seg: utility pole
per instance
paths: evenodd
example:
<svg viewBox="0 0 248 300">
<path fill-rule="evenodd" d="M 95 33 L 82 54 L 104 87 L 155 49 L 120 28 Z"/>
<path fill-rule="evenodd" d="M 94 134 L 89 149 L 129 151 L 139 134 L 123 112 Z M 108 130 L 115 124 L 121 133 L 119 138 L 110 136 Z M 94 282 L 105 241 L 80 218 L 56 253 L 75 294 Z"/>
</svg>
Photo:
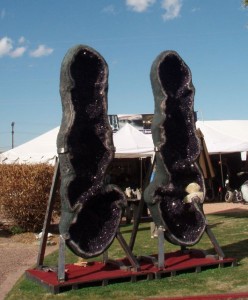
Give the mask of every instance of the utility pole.
<svg viewBox="0 0 248 300">
<path fill-rule="evenodd" d="M 12 150 L 14 147 L 14 127 L 15 123 L 13 122 L 11 123 L 12 131 L 11 130 L 12 138 Z"/>
</svg>

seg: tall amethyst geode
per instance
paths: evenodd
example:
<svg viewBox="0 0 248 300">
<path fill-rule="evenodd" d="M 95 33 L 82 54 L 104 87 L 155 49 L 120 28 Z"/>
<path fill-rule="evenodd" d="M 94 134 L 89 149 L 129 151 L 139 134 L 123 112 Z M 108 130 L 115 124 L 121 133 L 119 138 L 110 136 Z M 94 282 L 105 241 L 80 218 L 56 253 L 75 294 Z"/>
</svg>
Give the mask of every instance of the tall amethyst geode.
<svg viewBox="0 0 248 300">
<path fill-rule="evenodd" d="M 190 246 L 196 244 L 200 239 L 206 227 L 206 221 L 202 207 L 202 203 L 204 199 L 205 193 L 204 179 L 197 162 L 200 152 L 200 142 L 196 136 L 195 119 L 194 109 L 193 111 L 195 89 L 192 83 L 192 76 L 189 68 L 178 54 L 174 51 L 164 51 L 155 60 L 151 69 L 151 81 L 155 103 L 155 108 L 152 126 L 152 133 L 156 154 L 156 174 L 154 179 L 146 189 L 144 195 L 154 221 L 157 226 L 161 226 L 165 230 L 164 234 L 166 239 L 174 244 L 182 246 Z M 188 187 L 197 186 L 198 188 L 197 192 L 190 194 L 192 196 L 188 202 Z"/>
<path fill-rule="evenodd" d="M 67 246 L 77 255 L 86 258 L 97 256 L 104 252 L 111 244 L 115 236 L 120 223 L 123 205 L 126 198 L 119 188 L 113 185 L 104 185 L 105 175 L 108 167 L 114 157 L 114 148 L 111 128 L 108 121 L 107 110 L 108 68 L 106 61 L 96 50 L 84 45 L 79 45 L 70 49 L 65 56 L 61 66 L 60 87 L 63 115 L 60 130 L 58 134 L 57 141 L 61 178 L 60 192 L 61 196 L 61 207 L 60 233 L 65 238 Z"/>
</svg>

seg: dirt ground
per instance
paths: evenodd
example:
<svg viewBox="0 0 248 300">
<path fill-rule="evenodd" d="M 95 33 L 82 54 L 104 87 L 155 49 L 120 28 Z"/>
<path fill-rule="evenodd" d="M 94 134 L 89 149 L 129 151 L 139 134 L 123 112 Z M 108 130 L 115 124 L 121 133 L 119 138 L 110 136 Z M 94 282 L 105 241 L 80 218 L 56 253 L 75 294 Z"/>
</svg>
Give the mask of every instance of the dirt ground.
<svg viewBox="0 0 248 300">
<path fill-rule="evenodd" d="M 39 242 L 36 238 L 35 234 L 31 233 L 28 233 L 16 235 L 11 235 L 2 225 L 0 228 L 0 289 L 1 291 L 0 296 L 0 300 L 4 299 L 6 295 L 11 289 L 16 282 L 27 269 L 35 265 L 37 260 L 39 249 Z M 210 214 L 222 212 L 227 212 L 248 210 L 248 206 L 240 203 L 229 203 L 224 202 L 220 203 L 204 203 L 204 210 L 205 214 Z M 58 249 L 58 240 L 56 236 L 54 238 L 55 245 L 46 247 L 46 255 L 49 254 Z"/>
<path fill-rule="evenodd" d="M 37 240 L 34 233 L 26 233 L 15 235 L 11 235 L 2 225 L 0 228 L 0 292 L 0 300 L 4 299 L 6 295 L 11 289 L 16 282 L 26 270 L 35 265 L 37 261 L 39 250 L 39 240 Z M 46 247 L 45 255 L 47 255 L 58 249 L 58 238 L 55 234 L 51 239 L 51 243 L 56 243 L 55 245 L 51 245 Z"/>
</svg>

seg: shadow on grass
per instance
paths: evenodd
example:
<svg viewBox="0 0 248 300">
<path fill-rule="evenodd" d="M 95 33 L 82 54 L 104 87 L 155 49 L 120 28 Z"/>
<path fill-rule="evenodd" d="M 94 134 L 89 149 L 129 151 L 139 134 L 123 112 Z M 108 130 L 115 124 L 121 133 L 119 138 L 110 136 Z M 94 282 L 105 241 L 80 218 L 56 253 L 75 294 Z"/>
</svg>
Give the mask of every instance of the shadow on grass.
<svg viewBox="0 0 248 300">
<path fill-rule="evenodd" d="M 221 225 L 225 222 L 219 222 L 217 223 L 209 224 L 209 228 L 212 228 L 210 229 L 217 227 L 219 225 Z"/>
<path fill-rule="evenodd" d="M 226 258 L 233 258 L 237 259 L 237 262 L 241 262 L 244 259 L 248 257 L 248 239 L 244 239 L 246 240 L 243 240 L 233 243 L 223 246 L 220 245 L 221 248 L 224 253 Z M 209 253 L 213 252 L 213 248 L 208 248 L 210 249 L 206 249 L 206 252 Z"/>
<path fill-rule="evenodd" d="M 142 227 L 138 229 L 138 232 L 145 231 L 151 230 L 150 229 L 150 227 Z M 130 229 L 124 230 L 122 228 L 121 233 L 132 233 L 132 228 L 128 228 Z"/>
<path fill-rule="evenodd" d="M 248 210 L 245 210 L 245 211 L 242 209 L 237 208 L 237 210 L 236 208 L 234 212 L 232 209 L 220 212 L 218 212 L 206 215 L 206 217 L 209 216 L 214 216 L 230 218 L 230 217 L 235 218 L 244 218 L 248 217 Z"/>
</svg>

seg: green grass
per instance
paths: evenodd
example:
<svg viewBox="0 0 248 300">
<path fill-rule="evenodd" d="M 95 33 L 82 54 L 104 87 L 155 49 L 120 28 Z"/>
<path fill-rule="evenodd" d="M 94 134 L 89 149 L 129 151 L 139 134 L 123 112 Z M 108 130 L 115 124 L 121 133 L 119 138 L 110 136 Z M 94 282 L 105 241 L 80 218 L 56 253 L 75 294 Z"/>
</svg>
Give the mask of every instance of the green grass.
<svg viewBox="0 0 248 300">
<path fill-rule="evenodd" d="M 210 269 L 197 273 L 187 273 L 171 277 L 155 280 L 148 281 L 146 280 L 135 283 L 121 283 L 111 284 L 105 287 L 92 287 L 69 291 L 56 295 L 49 293 L 46 289 L 22 276 L 5 299 L 29 299 L 69 299 L 73 300 L 80 299 L 124 299 L 128 300 L 143 299 L 151 297 L 165 297 L 220 293 L 248 291 L 248 283 L 247 279 L 248 269 L 248 212 L 243 213 L 238 213 L 215 215 L 209 215 L 207 218 L 213 232 L 226 256 L 236 258 L 238 262 L 237 267 L 230 267 Z M 149 223 L 140 224 L 134 250 L 134 255 L 148 255 L 153 253 L 157 253 L 157 239 L 150 239 L 150 230 Z M 192 248 L 207 250 L 210 253 L 215 253 L 211 243 L 205 233 L 201 241 Z M 115 241 L 109 251 L 109 258 L 120 258 L 125 256 L 118 242 L 119 241 Z M 58 253 L 56 252 L 45 258 L 45 264 L 50 265 L 56 265 L 58 260 Z M 133 226 L 130 225 L 121 227 L 121 232 L 128 243 Z M 66 254 L 66 263 L 73 263 L 79 259 L 68 250 Z M 165 248 L 167 252 L 178 250 L 178 247 L 165 242 Z"/>
</svg>

